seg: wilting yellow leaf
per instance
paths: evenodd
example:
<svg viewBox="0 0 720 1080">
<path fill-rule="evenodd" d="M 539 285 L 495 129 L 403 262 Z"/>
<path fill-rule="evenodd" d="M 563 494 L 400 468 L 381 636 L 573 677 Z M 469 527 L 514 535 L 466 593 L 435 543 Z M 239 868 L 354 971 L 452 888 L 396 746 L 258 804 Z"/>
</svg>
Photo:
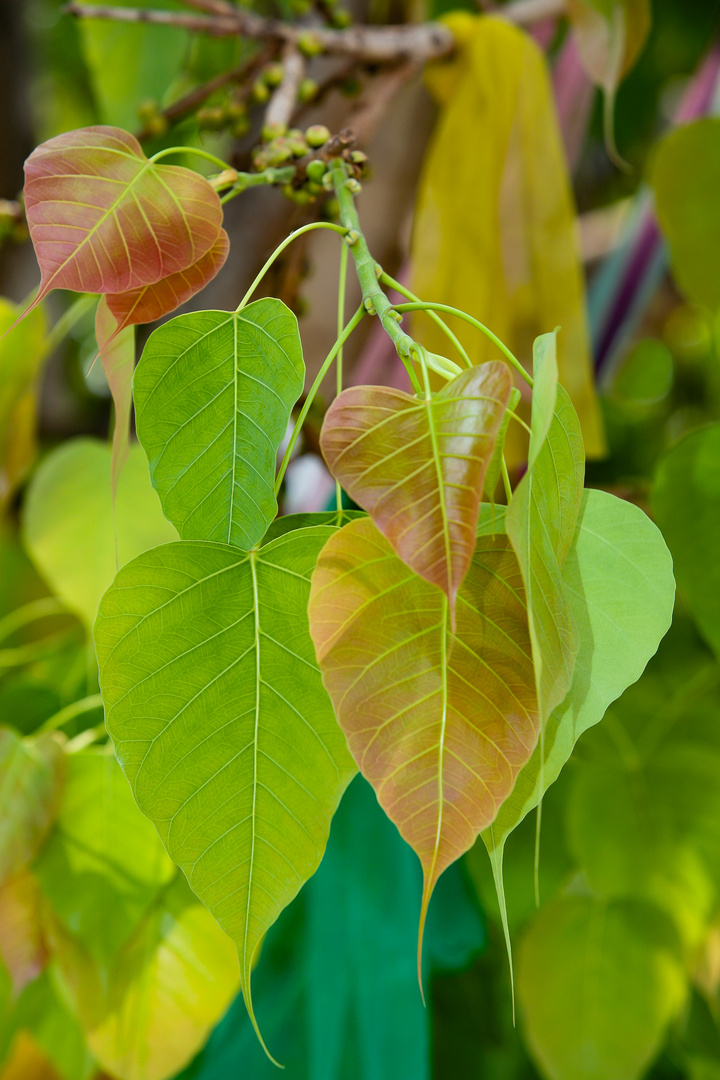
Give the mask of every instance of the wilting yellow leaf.
<svg viewBox="0 0 720 1080">
<path fill-rule="evenodd" d="M 455 63 L 432 69 L 428 82 L 441 104 L 440 117 L 428 151 L 419 188 L 412 249 L 414 291 L 424 300 L 456 305 L 488 325 L 529 366 L 533 338 L 559 325 L 559 376 L 579 414 L 588 455 L 602 455 L 604 440 L 593 380 L 582 273 L 571 190 L 545 62 L 540 50 L 525 33 L 497 18 L 478 17 L 473 26 L 464 18 L 461 26 L 463 46 Z M 497 350 L 483 335 L 454 320 L 453 326 L 475 364 L 498 358 Z M 417 316 L 415 335 L 431 350 L 443 352 L 443 336 L 425 314 Z M 508 433 L 508 455 L 516 462 L 526 455 L 513 424 Z"/>
</svg>

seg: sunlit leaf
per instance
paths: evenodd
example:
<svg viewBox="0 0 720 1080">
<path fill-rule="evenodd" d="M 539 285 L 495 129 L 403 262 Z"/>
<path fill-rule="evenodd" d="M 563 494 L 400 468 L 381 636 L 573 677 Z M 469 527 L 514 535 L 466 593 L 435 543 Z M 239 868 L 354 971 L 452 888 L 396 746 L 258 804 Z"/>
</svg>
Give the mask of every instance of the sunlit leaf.
<svg viewBox="0 0 720 1080">
<path fill-rule="evenodd" d="M 524 1036 L 534 1059 L 548 1080 L 638 1080 L 661 1044 L 668 1022 L 679 1012 L 686 994 L 686 980 L 679 943 L 672 924 L 662 912 L 648 904 L 627 900 L 605 902 L 588 896 L 568 896 L 547 906 L 535 921 L 521 946 L 518 970 L 518 993 L 524 1016 Z"/>
<path fill-rule="evenodd" d="M 24 504 L 23 531 L 25 546 L 53 591 L 68 609 L 76 613 L 88 628 L 93 624 L 100 598 L 112 580 L 117 567 L 147 548 L 178 538 L 176 531 L 163 517 L 158 499 L 150 484 L 145 456 L 140 446 L 133 446 L 119 481 L 115 508 L 116 540 L 111 491 L 111 450 L 105 444 L 88 439 L 78 439 L 65 444 L 47 457 L 33 478 Z"/>
<path fill-rule="evenodd" d="M 565 391 L 557 385 L 557 366 L 554 333 L 537 338 L 534 348 L 534 381 L 530 440 L 527 471 L 514 491 L 505 519 L 507 532 L 517 555 L 525 586 L 541 723 L 544 728 L 552 711 L 564 698 L 571 684 L 575 658 L 579 645 L 576 628 L 565 591 L 562 567 L 574 536 L 583 488 L 584 468 L 583 442 L 577 415 Z"/>
<path fill-rule="evenodd" d="M 172 879 L 176 871 L 152 825 L 138 809 L 126 779 L 111 752 L 90 750 L 68 756 L 66 778 L 55 830 L 34 867 L 43 893 L 66 928 L 80 939 L 91 956 L 106 968 L 147 910 L 161 887 Z"/>
<path fill-rule="evenodd" d="M 518 777 L 512 793 L 500 809 L 492 828 L 482 836 L 490 851 L 503 848 L 508 835 L 538 802 L 549 785 L 555 781 L 581 733 L 600 721 L 609 705 L 640 676 L 670 624 L 675 596 L 671 557 L 657 528 L 639 508 L 604 492 L 592 490 L 584 494 L 575 540 L 562 569 L 569 606 L 578 627 L 580 646 L 574 665 L 573 681 L 566 699 L 553 711 L 544 734 L 544 761 L 539 746 Z"/>
<path fill-rule="evenodd" d="M 651 161 L 649 179 L 654 190 L 657 214 L 663 232 L 669 242 L 673 275 L 679 287 L 692 302 L 709 307 L 713 313 L 720 307 L 720 208 L 717 197 L 720 180 L 720 118 L 706 118 L 676 129 L 664 137 L 654 151 Z"/>
<path fill-rule="evenodd" d="M 316 665 L 306 615 L 312 567 L 331 530 L 319 527 L 293 531 L 248 555 L 223 544 L 185 542 L 154 549 L 121 570 L 103 600 L 95 630 L 107 726 L 140 808 L 153 820 L 172 858 L 184 869 L 191 886 L 238 945 L 244 993 L 251 1017 L 250 972 L 262 936 L 320 863 L 332 816 L 354 769 Z"/>
<path fill-rule="evenodd" d="M 472 560 L 483 481 L 511 390 L 510 371 L 505 363 L 493 362 L 463 372 L 428 400 L 385 387 L 354 387 L 341 392 L 325 415 L 320 444 L 329 469 L 352 499 L 369 512 L 374 522 L 404 562 L 418 574 L 444 591 L 454 614 L 456 594 Z"/>
<path fill-rule="evenodd" d="M 529 357 L 533 338 L 559 325 L 559 375 L 579 415 L 588 456 L 604 452 L 604 437 L 594 386 L 574 204 L 545 59 L 532 37 L 500 18 L 480 16 L 470 21 L 465 13 L 462 43 L 454 59 L 433 69 L 431 88 L 440 102 L 440 114 L 424 163 L 419 185 L 412 244 L 413 291 L 423 299 L 455 305 L 488 325 L 524 363 Z M 499 357 L 489 340 L 462 322 L 453 320 L 453 327 L 474 364 Z M 444 352 L 444 335 L 425 315 L 418 315 L 415 336 L 434 352 Z M 517 425 L 510 424 L 506 454 L 511 465 L 523 462 L 526 448 Z"/>
<path fill-rule="evenodd" d="M 36 382 L 45 353 L 46 320 L 43 309 L 38 309 L 9 335 L 2 337 L 20 315 L 20 309 L 0 297 L 0 510 L 5 506 L 32 463 L 36 448 L 35 443 Z"/>
<path fill-rule="evenodd" d="M 117 128 L 99 126 L 68 132 L 43 143 L 30 155 L 25 166 L 25 203 L 29 230 L 43 277 L 35 304 L 52 289 L 63 288 L 78 292 L 119 293 L 149 285 L 169 275 L 187 269 L 211 249 L 218 239 L 222 222 L 222 208 L 216 192 L 202 176 L 182 167 L 157 164 L 147 159 L 135 137 Z"/>
<path fill-rule="evenodd" d="M 101 297 L 96 312 L 95 329 L 96 339 L 103 368 L 111 391 L 115 412 L 112 445 L 111 472 L 111 490 L 116 495 L 120 473 L 129 454 L 130 422 L 132 402 L 132 381 L 135 359 L 135 336 L 133 328 L 129 325 L 119 331 L 115 318 L 110 311 L 105 297 Z"/>
<path fill-rule="evenodd" d="M 164 511 L 184 539 L 217 540 L 248 549 L 258 542 L 277 512 L 274 484 L 277 452 L 287 427 L 290 412 L 304 386 L 304 365 L 296 318 L 279 299 L 261 299 L 238 312 L 206 311 L 180 315 L 154 331 L 147 343 L 135 375 L 134 388 L 138 436 L 148 455 L 153 483 L 160 496 Z"/>
<path fill-rule="evenodd" d="M 64 764 L 61 746 L 52 735 L 44 735 L 34 739 L 21 739 L 10 728 L 0 728 L 0 882 L 3 882 L 26 866 L 39 850 L 55 817 L 60 798 Z"/>
<path fill-rule="evenodd" d="M 492 821 L 538 739 L 538 717 L 522 580 L 514 554 L 506 536 L 480 537 L 470 569 L 458 594 L 456 635 L 450 632 L 447 598 L 408 569 L 369 519 L 350 523 L 328 540 L 315 569 L 309 608 L 310 626 L 324 681 L 355 760 L 376 791 L 380 804 L 421 859 L 424 877 L 421 930 L 431 893 L 440 874 L 472 845 L 478 832 Z"/>
<path fill-rule="evenodd" d="M 672 554 L 677 580 L 701 632 L 716 653 L 720 657 L 720 566 L 718 562 L 720 539 L 720 424 L 713 424 L 691 433 L 670 449 L 660 462 L 652 495 L 654 513 Z"/>
<path fill-rule="evenodd" d="M 206 286 L 216 275 L 225 263 L 229 250 L 229 239 L 225 230 L 221 230 L 215 244 L 198 262 L 151 285 L 121 293 L 107 295 L 107 305 L 121 328 L 134 324 L 147 323 L 160 319 L 188 300 Z"/>
</svg>

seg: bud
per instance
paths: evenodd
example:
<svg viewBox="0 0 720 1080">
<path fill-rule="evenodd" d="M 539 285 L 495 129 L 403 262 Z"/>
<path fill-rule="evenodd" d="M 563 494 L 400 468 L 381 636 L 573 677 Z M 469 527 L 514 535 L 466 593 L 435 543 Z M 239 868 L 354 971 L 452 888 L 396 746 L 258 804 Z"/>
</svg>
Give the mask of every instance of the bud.
<svg viewBox="0 0 720 1080">
<path fill-rule="evenodd" d="M 282 63 L 278 62 L 272 62 L 265 66 L 262 72 L 261 77 L 265 84 L 271 88 L 277 88 L 281 83 L 284 76 L 284 69 Z"/>
<path fill-rule="evenodd" d="M 344 29 L 351 25 L 352 19 L 350 13 L 345 9 L 339 8 L 336 10 L 331 12 L 329 18 L 332 25 L 338 29 Z"/>
<path fill-rule="evenodd" d="M 251 96 L 253 101 L 258 104 L 264 104 L 268 102 L 270 97 L 270 92 L 267 86 L 263 80 L 260 78 L 254 82 L 251 92 Z"/>
<path fill-rule="evenodd" d="M 321 185 L 327 169 L 326 162 L 316 159 L 308 163 L 306 170 L 307 175 L 310 180 Z"/>
<path fill-rule="evenodd" d="M 287 141 L 293 155 L 297 158 L 304 157 L 308 152 L 308 146 L 304 138 L 292 138 L 288 137 Z"/>
<path fill-rule="evenodd" d="M 325 125 L 315 124 L 305 130 L 305 138 L 308 145 L 313 148 L 318 148 L 324 145 L 330 139 L 331 135 L 329 130 Z"/>
<path fill-rule="evenodd" d="M 308 78 L 304 78 L 301 82 L 298 89 L 298 101 L 302 104 L 307 104 L 314 100 L 318 92 L 318 84 L 314 79 Z"/>
<path fill-rule="evenodd" d="M 198 110 L 196 117 L 199 127 L 206 130 L 220 130 L 225 127 L 227 119 L 227 115 L 224 107 L 217 106 L 207 107 Z"/>
<path fill-rule="evenodd" d="M 325 220 L 335 221 L 339 219 L 340 213 L 340 208 L 338 200 L 334 198 L 326 200 L 323 207 L 323 216 Z"/>
<path fill-rule="evenodd" d="M 262 140 L 269 143 L 275 139 L 285 136 L 287 132 L 286 125 L 277 123 L 263 125 L 261 136 Z"/>
<path fill-rule="evenodd" d="M 310 31 L 305 31 L 298 37 L 296 45 L 299 50 L 305 57 L 310 58 L 317 55 L 323 51 L 322 46 L 317 37 Z"/>
</svg>

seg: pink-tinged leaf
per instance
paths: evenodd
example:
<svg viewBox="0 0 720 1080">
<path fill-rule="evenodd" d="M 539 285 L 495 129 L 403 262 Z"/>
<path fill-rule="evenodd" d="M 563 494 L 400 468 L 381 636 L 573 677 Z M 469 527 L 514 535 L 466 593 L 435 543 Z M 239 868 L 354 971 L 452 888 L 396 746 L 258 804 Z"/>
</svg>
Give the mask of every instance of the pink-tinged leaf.
<svg viewBox="0 0 720 1080">
<path fill-rule="evenodd" d="M 440 873 L 472 846 L 478 833 L 491 824 L 538 741 L 539 721 L 524 589 L 518 562 L 506 535 L 481 536 L 466 576 L 457 594 L 456 633 L 451 632 L 447 597 L 406 567 L 370 520 L 360 518 L 333 535 L 324 546 L 313 574 L 309 608 L 310 628 L 324 682 L 355 761 L 376 792 L 380 804 L 421 860 L 424 878 L 418 950 L 429 900 Z"/>
<path fill-rule="evenodd" d="M 114 499 L 120 474 L 129 454 L 130 421 L 132 400 L 132 383 L 135 355 L 135 338 L 133 326 L 118 327 L 105 297 L 101 297 L 96 312 L 95 331 L 101 361 L 112 395 L 115 412 L 112 447 L 111 470 L 111 485 Z"/>
<path fill-rule="evenodd" d="M 47 960 L 47 952 L 41 928 L 41 897 L 35 876 L 27 870 L 23 870 L 0 887 L 0 959 L 10 975 L 14 994 L 19 995 L 23 988 L 40 974 Z"/>
<path fill-rule="evenodd" d="M 217 242 L 222 223 L 222 209 L 218 195 L 206 179 L 186 168 L 159 164 L 147 159 L 135 137 L 119 129 L 100 125 L 69 132 L 41 144 L 25 162 L 25 203 L 30 234 L 43 277 L 36 302 L 56 287 L 87 293 L 120 293 L 154 283 L 196 264 Z"/>
<path fill-rule="evenodd" d="M 330 471 L 359 505 L 369 512 L 377 526 L 409 568 L 446 593 L 454 616 L 456 595 L 472 559 L 483 482 L 513 385 L 508 367 L 502 362 L 489 362 L 465 371 L 428 400 L 416 398 L 402 391 L 381 387 L 354 387 L 342 392 L 327 412 L 321 435 L 321 448 Z"/>
<path fill-rule="evenodd" d="M 199 260 L 186 269 L 171 275 L 153 284 L 118 294 L 107 294 L 107 305 L 117 321 L 118 328 L 153 322 L 167 315 L 204 288 L 217 274 L 225 263 L 229 250 L 229 238 L 225 230 L 221 229 L 219 236 L 212 248 Z"/>
</svg>

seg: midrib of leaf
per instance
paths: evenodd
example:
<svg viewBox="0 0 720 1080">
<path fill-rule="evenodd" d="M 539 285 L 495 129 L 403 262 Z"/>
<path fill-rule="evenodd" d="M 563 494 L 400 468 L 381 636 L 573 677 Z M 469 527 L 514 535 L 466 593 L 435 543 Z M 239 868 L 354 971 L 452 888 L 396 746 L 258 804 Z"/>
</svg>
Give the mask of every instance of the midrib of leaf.
<svg viewBox="0 0 720 1080">
<path fill-rule="evenodd" d="M 447 575 L 448 597 L 453 597 L 450 609 L 450 613 L 453 631 L 455 626 L 455 607 L 453 591 L 451 548 L 447 510 L 445 499 L 444 484 L 440 455 L 434 421 L 432 397 L 428 396 L 426 400 L 426 409 L 431 440 L 438 487 L 438 491 L 442 522 Z"/>
<path fill-rule="evenodd" d="M 237 338 L 238 318 L 237 314 L 233 321 L 233 340 L 234 358 L 233 373 L 234 393 L 233 428 L 232 468 L 230 498 L 230 509 L 228 523 L 227 543 L 230 543 L 233 522 L 234 510 L 235 478 L 237 451 L 237 421 L 238 367 L 238 345 Z M 252 560 L 253 574 L 254 594 L 257 600 L 256 582 L 255 577 L 254 560 Z"/>
</svg>

